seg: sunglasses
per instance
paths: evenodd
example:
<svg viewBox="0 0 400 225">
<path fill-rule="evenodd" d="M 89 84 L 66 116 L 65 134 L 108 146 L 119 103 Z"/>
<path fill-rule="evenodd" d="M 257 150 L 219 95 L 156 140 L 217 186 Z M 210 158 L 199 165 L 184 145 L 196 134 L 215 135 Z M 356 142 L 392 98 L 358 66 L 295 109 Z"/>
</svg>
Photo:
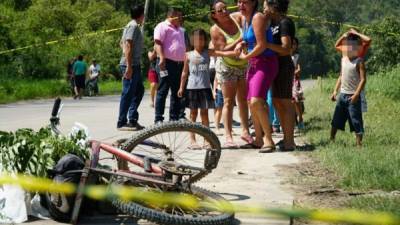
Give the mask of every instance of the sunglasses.
<svg viewBox="0 0 400 225">
<path fill-rule="evenodd" d="M 215 10 L 214 9 L 213 13 L 217 12 L 215 13 L 222 13 L 227 11 L 227 7 L 222 7 L 221 9 Z"/>
</svg>

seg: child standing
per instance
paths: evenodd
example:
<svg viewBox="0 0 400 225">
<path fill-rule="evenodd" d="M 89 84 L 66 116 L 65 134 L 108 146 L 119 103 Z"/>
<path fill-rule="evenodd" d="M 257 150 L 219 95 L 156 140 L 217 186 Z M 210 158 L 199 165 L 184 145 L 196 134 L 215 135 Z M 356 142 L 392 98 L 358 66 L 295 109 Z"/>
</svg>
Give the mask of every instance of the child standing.
<svg viewBox="0 0 400 225">
<path fill-rule="evenodd" d="M 220 129 L 224 125 L 220 124 L 224 102 L 223 95 L 221 87 L 221 83 L 218 80 L 216 76 L 214 80 L 213 91 L 213 96 L 215 100 L 215 113 L 214 118 L 215 116 L 215 123 L 217 136 L 221 134 Z"/>
<path fill-rule="evenodd" d="M 299 62 L 298 44 L 298 39 L 294 37 L 292 47 L 292 60 L 294 64 L 295 68 L 295 74 L 293 82 L 292 95 L 292 99 L 295 107 L 296 113 L 296 118 L 298 129 L 300 130 L 304 129 L 303 116 L 303 109 L 302 105 L 304 100 L 303 91 L 300 80 L 301 68 Z"/>
<path fill-rule="evenodd" d="M 186 107 L 190 109 L 190 120 L 195 123 L 200 109 L 201 123 L 205 126 L 209 127 L 208 109 L 215 107 L 211 86 L 209 68 L 210 56 L 225 56 L 238 55 L 238 52 L 231 51 L 227 52 L 214 51 L 206 49 L 207 37 L 206 32 L 202 29 L 198 29 L 193 31 L 191 39 L 193 47 L 192 51 L 187 52 L 181 79 L 180 88 L 177 95 L 182 98 L 185 92 L 186 102 Z M 197 144 L 193 133 L 191 136 L 191 149 L 201 149 L 202 147 Z M 185 91 L 186 86 L 186 93 Z"/>
<path fill-rule="evenodd" d="M 148 58 L 150 63 L 150 67 L 148 73 L 148 79 L 150 83 L 150 88 L 151 102 L 150 106 L 154 109 L 156 92 L 158 88 L 158 75 L 156 71 L 156 61 L 157 55 L 155 50 L 153 48 L 153 50 L 148 52 Z"/>
<path fill-rule="evenodd" d="M 342 55 L 341 66 L 341 74 L 338 79 L 335 88 L 331 97 L 332 102 L 337 100 L 337 102 L 332 122 L 331 135 L 331 140 L 334 140 L 338 129 L 344 130 L 346 121 L 348 120 L 350 125 L 350 130 L 355 132 L 356 136 L 356 143 L 358 147 L 362 147 L 362 141 L 364 130 L 360 94 L 364 88 L 366 83 L 366 71 L 364 61 L 362 57 L 360 57 L 360 51 L 363 51 L 364 42 L 371 42 L 370 38 L 355 31 L 352 29 L 346 33 L 337 41 L 336 48 L 341 51 Z M 338 100 L 337 97 L 337 93 L 340 87 L 340 94 Z"/>
</svg>

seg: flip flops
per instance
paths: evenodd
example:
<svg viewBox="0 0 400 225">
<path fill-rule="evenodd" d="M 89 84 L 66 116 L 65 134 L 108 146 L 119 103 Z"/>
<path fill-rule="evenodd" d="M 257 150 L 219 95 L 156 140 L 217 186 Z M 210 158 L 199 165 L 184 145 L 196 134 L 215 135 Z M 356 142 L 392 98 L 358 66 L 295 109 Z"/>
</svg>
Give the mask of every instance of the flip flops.
<svg viewBox="0 0 400 225">
<path fill-rule="evenodd" d="M 248 144 L 253 144 L 254 143 L 254 139 L 249 135 L 248 136 L 244 137 L 246 136 L 241 136 L 241 139 L 247 143 Z"/>
<path fill-rule="evenodd" d="M 259 151 L 259 153 L 271 153 L 275 152 L 276 149 L 275 146 L 263 146 Z"/>
<path fill-rule="evenodd" d="M 222 147 L 222 149 L 239 149 L 240 146 L 234 142 L 232 141 L 227 141 Z"/>
<path fill-rule="evenodd" d="M 258 146 L 253 143 L 249 144 L 250 143 L 242 145 L 241 144 L 240 149 L 261 149 L 262 146 Z"/>
</svg>

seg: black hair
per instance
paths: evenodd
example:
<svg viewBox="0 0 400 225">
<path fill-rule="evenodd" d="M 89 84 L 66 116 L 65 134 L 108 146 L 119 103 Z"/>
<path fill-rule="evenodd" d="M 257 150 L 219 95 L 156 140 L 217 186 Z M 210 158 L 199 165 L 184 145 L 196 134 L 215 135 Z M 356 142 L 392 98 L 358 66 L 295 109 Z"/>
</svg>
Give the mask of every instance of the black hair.
<svg viewBox="0 0 400 225">
<path fill-rule="evenodd" d="M 79 55 L 78 58 L 79 61 L 82 61 L 83 59 L 83 55 Z"/>
<path fill-rule="evenodd" d="M 346 40 L 349 41 L 355 41 L 359 44 L 361 43 L 361 39 L 358 35 L 350 33 L 347 37 Z"/>
<path fill-rule="evenodd" d="M 215 14 L 215 8 L 216 4 L 221 3 L 219 2 L 226 4 L 225 1 L 221 0 L 213 0 L 211 4 L 210 5 L 210 13 L 211 11 L 210 16 L 211 20 L 213 20 L 216 24 L 217 22 L 213 17 L 212 15 Z"/>
<path fill-rule="evenodd" d="M 293 41 L 295 41 L 298 46 L 299 46 L 299 41 L 297 37 L 295 37 L 294 36 Z"/>
<path fill-rule="evenodd" d="M 203 36 L 203 37 L 205 41 L 205 48 L 207 45 L 208 39 L 208 35 L 206 31 L 205 30 L 200 28 L 201 29 L 196 29 L 192 31 L 191 36 L 192 44 L 191 42 L 192 51 L 194 48 L 194 41 L 193 39 L 195 35 L 202 36 Z"/>
<path fill-rule="evenodd" d="M 131 6 L 130 12 L 132 20 L 133 19 L 137 19 L 144 15 L 144 9 L 143 5 L 137 5 L 132 7 Z"/>
<path fill-rule="evenodd" d="M 273 8 L 280 13 L 285 14 L 288 12 L 288 11 L 290 0 L 266 0 L 268 5 L 269 6 Z"/>
<path fill-rule="evenodd" d="M 253 3 L 255 1 L 256 2 L 253 12 L 253 14 L 257 12 L 258 11 L 259 1 L 257 0 L 252 0 Z"/>
<path fill-rule="evenodd" d="M 178 12 L 182 12 L 182 8 L 178 6 L 170 6 L 168 9 L 167 13 L 167 17 L 168 15 L 169 17 L 173 15 L 173 13 Z"/>
</svg>

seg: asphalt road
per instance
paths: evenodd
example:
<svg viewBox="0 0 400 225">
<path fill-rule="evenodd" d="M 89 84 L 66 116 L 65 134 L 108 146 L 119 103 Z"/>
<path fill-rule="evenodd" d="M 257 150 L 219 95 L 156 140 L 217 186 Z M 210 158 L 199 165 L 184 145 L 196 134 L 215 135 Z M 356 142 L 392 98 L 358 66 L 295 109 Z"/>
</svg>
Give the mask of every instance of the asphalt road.
<svg viewBox="0 0 400 225">
<path fill-rule="evenodd" d="M 298 159 L 290 153 L 259 154 L 256 150 L 223 150 L 218 168 L 201 181 L 195 184 L 221 194 L 232 202 L 251 205 L 258 205 L 267 207 L 292 206 L 293 196 L 287 185 L 283 183 L 285 177 L 281 176 L 277 166 L 297 163 Z M 62 132 L 68 132 L 75 122 L 80 122 L 89 128 L 91 138 L 103 141 L 111 142 L 120 138 L 130 137 L 133 133 L 117 131 L 116 124 L 118 112 L 119 96 L 106 96 L 100 97 L 83 98 L 82 100 L 74 100 L 70 98 L 63 99 L 64 106 L 61 116 L 61 128 Z M 14 131 L 20 128 L 27 128 L 38 129 L 48 124 L 53 100 L 35 100 L 4 105 L 0 105 L 0 130 L 7 131 Z M 132 218 L 123 218 L 112 216 L 97 215 L 83 218 L 80 224 L 152 224 L 145 221 Z M 237 214 L 237 224 L 289 224 L 289 220 L 278 220 L 257 216 Z M 140 123 L 146 127 L 153 123 L 154 109 L 150 107 L 149 95 L 146 94 L 140 107 Z M 54 225 L 59 223 L 49 220 L 31 220 L 24 224 L 35 225 Z M 313 85 L 313 81 L 306 81 L 302 84 L 307 88 Z M 240 128 L 234 128 L 235 133 L 240 134 Z M 241 141 L 239 136 L 235 136 L 237 142 Z M 210 121 L 214 120 L 210 111 Z M 236 111 L 234 117 L 238 120 Z M 274 139 L 279 141 L 279 136 Z M 219 138 L 223 143 L 223 137 Z"/>
</svg>

